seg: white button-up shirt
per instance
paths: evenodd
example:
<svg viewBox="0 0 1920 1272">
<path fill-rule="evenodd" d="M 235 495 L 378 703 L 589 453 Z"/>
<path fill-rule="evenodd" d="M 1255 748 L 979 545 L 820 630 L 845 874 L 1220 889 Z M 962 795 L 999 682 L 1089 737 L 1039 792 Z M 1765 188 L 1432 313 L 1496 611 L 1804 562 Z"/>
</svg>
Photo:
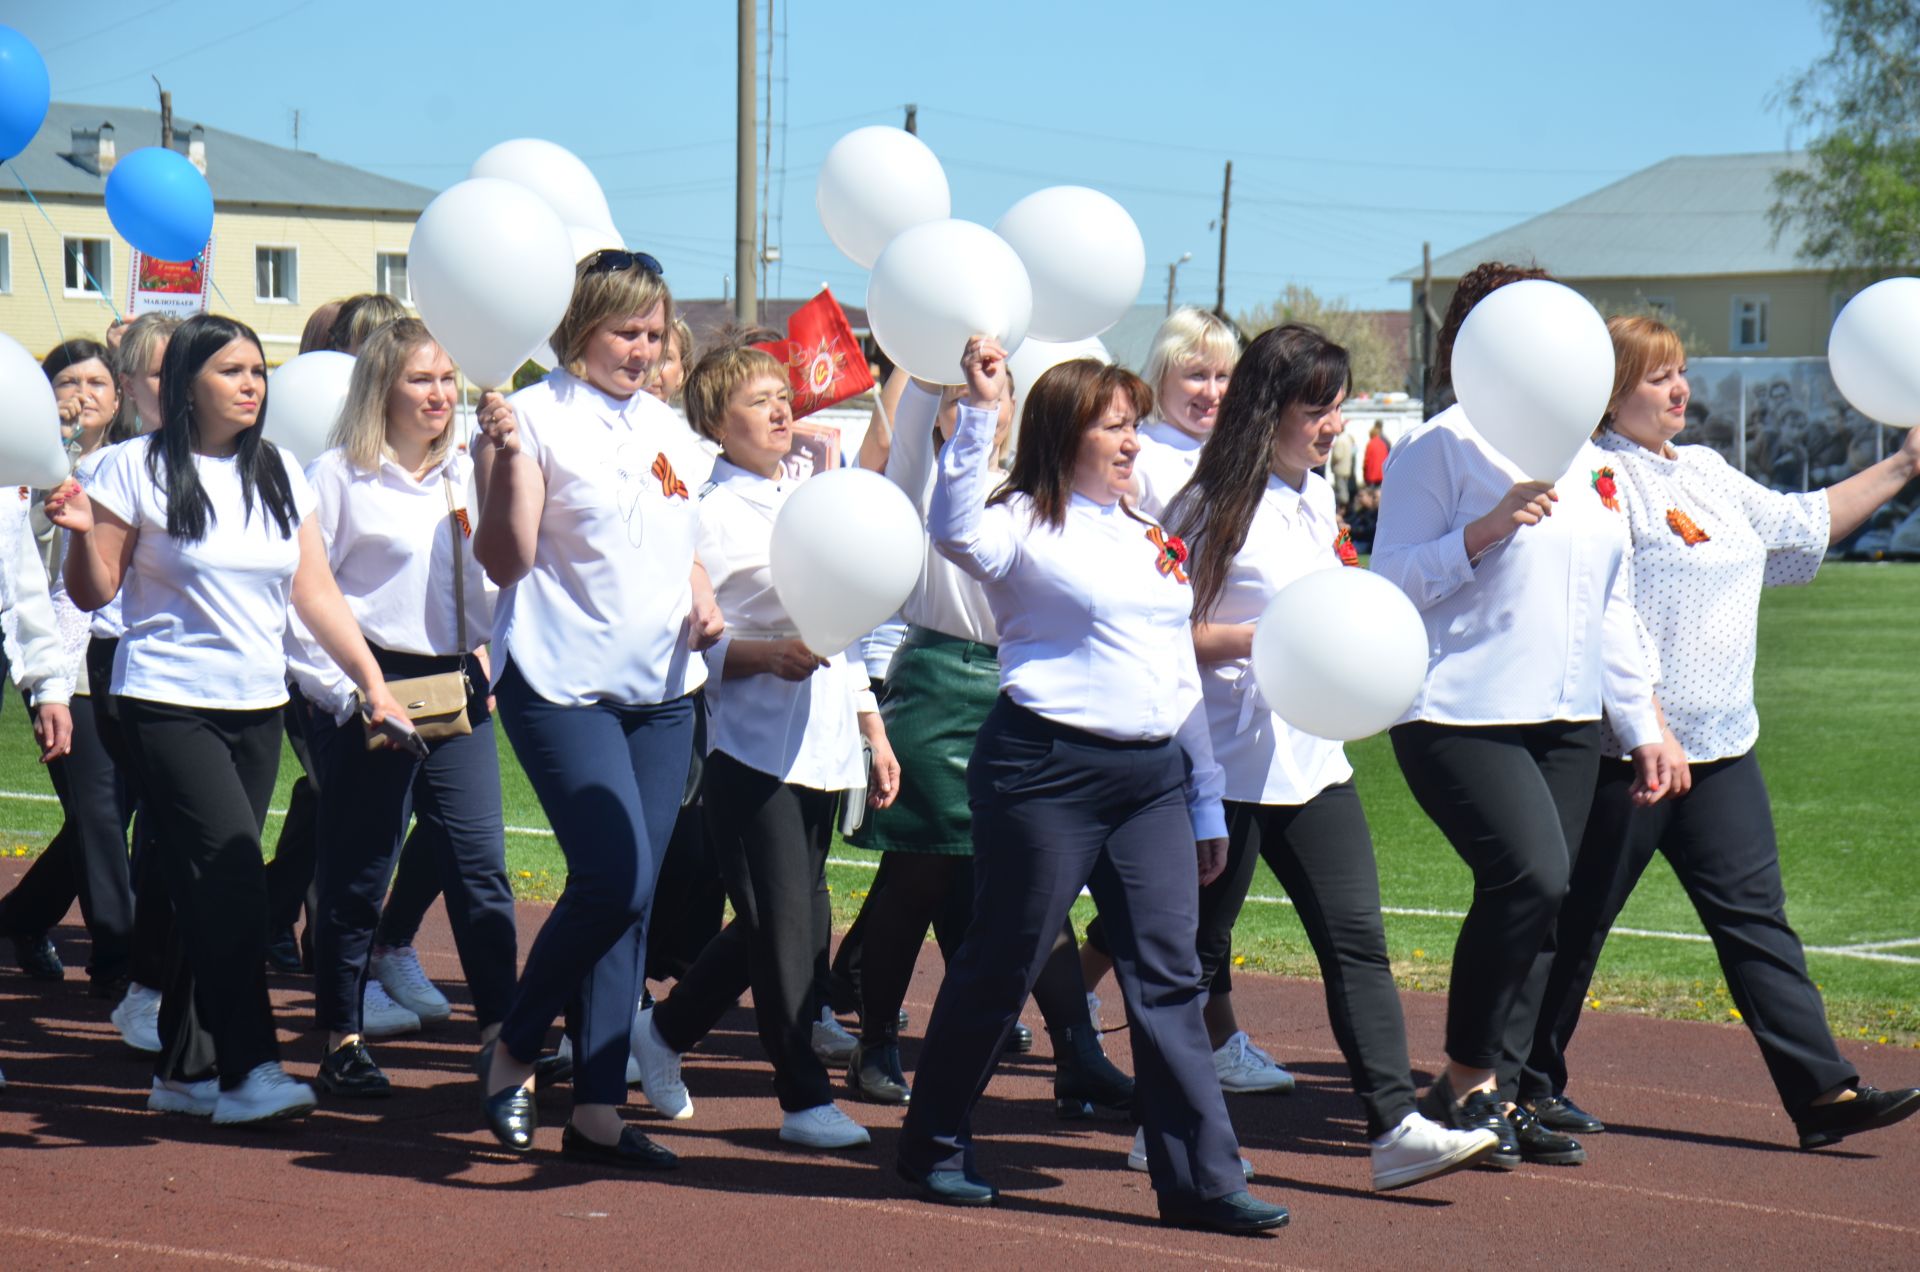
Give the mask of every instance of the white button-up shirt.
<svg viewBox="0 0 1920 1272">
<path fill-rule="evenodd" d="M 28 522 L 31 492 L 22 486 L 0 501 L 0 635 L 14 678 L 34 706 L 69 703 L 81 667 L 62 639 L 50 597 L 45 565 Z"/>
<path fill-rule="evenodd" d="M 714 462 L 711 482 L 701 494 L 700 558 L 710 574 L 727 627 L 721 641 L 707 651 L 708 747 L 787 783 L 819 790 L 846 790 L 866 784 L 857 713 L 878 710 L 863 665 L 838 652 L 805 681 L 793 682 L 769 673 L 727 679 L 723 670 L 734 639 L 791 639 L 798 634 L 773 585 L 770 564 L 772 529 L 780 508 L 799 483 L 785 474 L 770 479 L 736 466 L 723 456 Z"/>
<path fill-rule="evenodd" d="M 1370 567 L 1402 588 L 1421 611 L 1428 635 L 1429 665 L 1424 684 L 1403 719 L 1464 726 L 1597 720 L 1605 708 L 1629 748 L 1660 741 L 1658 718 L 1653 708 L 1650 642 L 1644 642 L 1631 599 L 1631 547 L 1623 501 L 1631 497 L 1616 487 L 1611 508 L 1597 488 L 1614 459 L 1588 442 L 1559 481 L 1552 515 L 1490 547 L 1476 565 L 1469 561 L 1463 540 L 1466 525 L 1490 511 L 1523 473 L 1482 440 L 1457 404 L 1413 430 L 1390 452 Z"/>
<path fill-rule="evenodd" d="M 980 583 L 943 555 L 929 542 L 920 578 L 900 611 L 907 622 L 945 635 L 996 646 L 999 636 L 990 604 Z M 940 397 L 910 382 L 896 407 L 894 435 L 884 474 L 906 493 L 925 521 L 931 506 L 936 479 L 933 426 L 939 407 Z"/>
<path fill-rule="evenodd" d="M 624 400 L 610 397 L 562 369 L 512 396 L 522 452 L 539 465 L 547 489 L 530 573 L 499 593 L 494 638 L 507 655 L 496 659 L 496 676 L 510 659 L 537 694 L 562 706 L 606 702 L 644 706 L 676 699 L 700 687 L 706 664 L 688 650 L 691 577 L 698 527 L 698 485 L 685 474 L 703 472 L 706 462 L 686 425 L 653 395 L 641 391 Z"/>
<path fill-rule="evenodd" d="M 1597 441 L 1619 476 L 1634 544 L 1633 605 L 1659 651 L 1659 695 L 1670 727 L 1694 763 L 1736 757 L 1752 749 L 1760 729 L 1752 695 L 1758 609 L 1762 586 L 1810 583 L 1826 554 L 1830 535 L 1830 508 L 1825 492 L 1776 493 L 1731 468 L 1717 452 L 1706 446 L 1681 446 L 1670 460 L 1608 430 Z M 1621 754 L 1621 742 L 1609 727 L 1605 741 L 1610 754 Z"/>
<path fill-rule="evenodd" d="M 1212 754 L 1191 637 L 1191 590 L 1181 569 L 1160 570 L 1159 527 L 1117 503 L 1106 506 L 1073 494 L 1060 531 L 1035 521 L 1031 501 L 1023 496 L 986 507 L 996 413 L 960 404 L 955 435 L 943 450 L 928 528 L 940 551 L 982 583 L 998 626 L 1002 691 L 1021 707 L 1063 725 L 1116 740 L 1147 741 L 1176 738 L 1192 762 L 1186 797 L 1196 839 L 1225 836 L 1221 772 Z"/>
<path fill-rule="evenodd" d="M 1202 665 L 1201 678 L 1214 754 L 1225 775 L 1225 797 L 1231 801 L 1279 805 L 1302 805 L 1328 787 L 1353 776 L 1340 743 L 1297 730 L 1273 712 L 1259 692 L 1249 658 Z M 1271 474 L 1249 527 L 1245 543 L 1233 559 L 1219 601 L 1207 621 L 1220 624 L 1253 624 L 1277 592 L 1307 573 L 1344 567 L 1333 547 L 1340 531 L 1332 489 L 1325 479 L 1310 471 L 1300 492 Z"/>
<path fill-rule="evenodd" d="M 1139 450 L 1133 463 L 1139 494 L 1136 504 L 1139 510 L 1157 519 L 1161 518 L 1174 497 L 1190 480 L 1197 465 L 1204 442 L 1161 420 L 1154 420 L 1143 426 L 1138 432 Z"/>
</svg>

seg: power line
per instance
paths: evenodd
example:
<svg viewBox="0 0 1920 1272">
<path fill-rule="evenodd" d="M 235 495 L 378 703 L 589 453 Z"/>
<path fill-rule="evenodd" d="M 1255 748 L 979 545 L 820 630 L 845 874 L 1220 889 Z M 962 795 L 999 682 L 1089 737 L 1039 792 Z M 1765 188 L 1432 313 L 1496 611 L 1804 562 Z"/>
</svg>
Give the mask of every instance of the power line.
<svg viewBox="0 0 1920 1272">
<path fill-rule="evenodd" d="M 153 71 L 255 32 L 289 17 L 311 6 L 316 0 L 301 0 L 291 8 L 251 25 L 215 38 L 185 51 L 145 65 L 133 71 L 91 84 L 62 88 L 62 95 L 67 98 L 99 88 L 110 86 L 128 79 L 146 75 Z"/>
</svg>

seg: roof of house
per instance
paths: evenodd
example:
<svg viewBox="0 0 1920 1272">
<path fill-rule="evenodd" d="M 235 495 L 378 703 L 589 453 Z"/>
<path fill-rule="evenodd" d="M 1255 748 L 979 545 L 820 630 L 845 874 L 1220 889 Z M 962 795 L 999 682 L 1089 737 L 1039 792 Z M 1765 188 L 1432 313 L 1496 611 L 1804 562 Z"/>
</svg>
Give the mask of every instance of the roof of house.
<svg viewBox="0 0 1920 1272">
<path fill-rule="evenodd" d="M 1776 152 L 1757 154 L 1677 156 L 1630 175 L 1593 193 L 1435 258 L 1432 272 L 1438 279 L 1455 280 L 1484 260 L 1535 262 L 1568 279 L 1704 276 L 1805 271 L 1817 267 L 1799 255 L 1796 236 L 1789 231 L 1777 243 L 1767 214 L 1774 201 L 1772 183 L 1776 172 L 1805 165 L 1804 152 Z M 1422 271 L 1416 267 L 1395 276 L 1395 281 L 1418 280 Z"/>
<path fill-rule="evenodd" d="M 698 349 L 708 347 L 735 323 L 732 300 L 675 297 L 674 304 L 675 315 L 687 322 Z M 792 312 L 810 301 L 811 297 L 795 298 L 767 298 L 759 303 L 757 325 L 784 332 Z M 869 325 L 864 307 L 840 302 L 851 329 L 858 334 L 867 332 Z"/>
<path fill-rule="evenodd" d="M 434 196 L 436 191 L 204 125 L 207 182 L 217 205 L 249 204 L 366 211 L 419 213 Z M 105 179 L 74 160 L 73 129 L 97 129 L 103 123 L 113 124 L 117 155 L 122 158 L 136 149 L 160 143 L 160 115 L 156 110 L 55 102 L 29 147 L 10 163 L 35 194 L 104 196 Z M 185 134 L 198 122 L 177 113 L 172 120 L 176 138 Z"/>
</svg>

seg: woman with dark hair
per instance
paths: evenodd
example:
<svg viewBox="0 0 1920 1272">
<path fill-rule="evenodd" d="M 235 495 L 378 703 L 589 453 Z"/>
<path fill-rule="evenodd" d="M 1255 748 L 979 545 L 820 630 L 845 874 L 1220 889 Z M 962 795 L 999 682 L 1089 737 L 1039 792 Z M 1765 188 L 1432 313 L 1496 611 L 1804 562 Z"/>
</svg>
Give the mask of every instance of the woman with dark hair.
<svg viewBox="0 0 1920 1272">
<path fill-rule="evenodd" d="M 1219 874 L 1226 850 L 1220 772 L 1211 755 L 1193 653 L 1184 545 L 1129 507 L 1138 422 L 1152 403 L 1146 383 L 1122 368 L 1074 360 L 1046 371 L 1028 393 L 1020 448 L 1010 477 L 988 496 L 1004 351 L 989 337 L 970 339 L 961 360 L 967 386 L 954 435 L 942 455 L 928 526 L 938 550 L 983 584 L 998 629 L 1001 694 L 980 730 L 968 771 L 976 882 L 974 920 L 941 985 L 899 1150 L 898 1170 L 930 1199 L 947 1205 L 989 1205 L 998 1193 L 974 1172 L 970 1114 L 1076 896 L 1087 885 L 1104 915 L 1130 1022 L 1138 1074 L 1134 1107 L 1146 1130 L 1149 1168 L 1164 1224 L 1249 1233 L 1282 1226 L 1289 1212 L 1250 1197 L 1201 1018 L 1199 967 L 1193 944 L 1198 887 Z"/>
<path fill-rule="evenodd" d="M 1209 1015 L 1232 1015 L 1215 977 L 1231 950 L 1231 933 L 1259 860 L 1265 860 L 1291 898 L 1320 964 L 1331 1023 L 1366 1116 L 1375 1189 L 1397 1189 L 1463 1168 L 1497 1147 L 1493 1132 L 1444 1129 L 1416 1112 L 1403 1019 L 1386 947 L 1376 864 L 1366 819 L 1341 744 L 1296 730 L 1265 705 L 1250 663 L 1255 622 L 1277 591 L 1305 574 L 1342 567 L 1340 532 L 1331 484 L 1313 470 L 1325 463 L 1345 424 L 1340 408 L 1352 385 L 1348 352 L 1311 327 L 1287 323 L 1257 337 L 1242 356 L 1194 473 L 1167 510 L 1167 524 L 1192 546 L 1194 639 L 1214 754 L 1224 773 L 1228 840 L 1226 869 L 1201 891 L 1197 943 L 1203 983 L 1211 986 Z"/>
<path fill-rule="evenodd" d="M 280 709 L 286 700 L 283 642 L 289 605 L 360 688 L 372 720 L 405 722 L 328 571 L 317 526 L 305 523 L 314 498 L 299 470 L 262 436 L 266 404 L 265 359 L 253 330 L 229 318 L 202 315 L 184 323 L 168 345 L 162 372 L 162 428 L 150 438 L 118 447 L 87 488 L 70 481 L 48 498 L 49 515 L 71 534 L 65 578 L 76 605 L 97 610 L 122 591 L 126 633 L 118 646 L 112 673 L 138 786 L 157 824 L 159 856 L 175 911 L 176 974 L 162 996 L 160 1032 L 165 1044 L 153 1086 L 168 1107 L 230 1124 L 301 1115 L 315 1103 L 311 1090 L 282 1071 L 264 972 L 265 887 L 259 839 L 279 762 Z M 190 1014 L 212 1038 L 217 1078 L 186 1058 Z"/>
<path fill-rule="evenodd" d="M 1531 480 L 1483 440 L 1457 404 L 1411 431 L 1388 459 L 1371 567 L 1403 589 L 1423 615 L 1430 653 L 1425 682 L 1391 734 L 1395 755 L 1416 800 L 1474 874 L 1475 891 L 1454 950 L 1446 1035 L 1447 1067 L 1419 1104 L 1421 1113 L 1445 1126 L 1492 1129 L 1502 1140 L 1489 1162 L 1508 1169 L 1522 1161 L 1577 1165 L 1585 1149 L 1514 1103 L 1518 1070 L 1531 1045 L 1552 950 L 1550 941 L 1599 771 L 1602 707 L 1634 758 L 1634 799 L 1655 801 L 1667 792 L 1667 753 L 1630 596 L 1630 541 L 1604 454 L 1585 446 L 1560 484 Z M 1448 384 L 1452 346 L 1471 307 L 1498 287 L 1542 272 L 1492 262 L 1461 279 L 1439 337 L 1435 383 Z"/>
</svg>

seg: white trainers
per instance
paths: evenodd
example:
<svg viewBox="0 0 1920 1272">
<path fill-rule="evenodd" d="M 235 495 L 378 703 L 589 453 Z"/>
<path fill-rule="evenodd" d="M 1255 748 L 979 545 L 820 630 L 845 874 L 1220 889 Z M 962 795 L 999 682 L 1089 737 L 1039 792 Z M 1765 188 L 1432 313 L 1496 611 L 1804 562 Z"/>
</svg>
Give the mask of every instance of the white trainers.
<svg viewBox="0 0 1920 1272">
<path fill-rule="evenodd" d="M 630 1087 L 642 1085 L 642 1076 L 639 1062 L 632 1051 L 630 1035 L 630 1047 L 626 1062 L 625 1083 Z M 573 1054 L 569 1037 L 563 1034 L 556 1050 L 556 1056 L 571 1063 Z"/>
<path fill-rule="evenodd" d="M 1479 1129 L 1469 1131 L 1446 1128 L 1417 1113 L 1409 1113 L 1400 1125 L 1371 1145 L 1372 1185 L 1375 1191 L 1389 1191 L 1441 1176 L 1470 1166 L 1497 1146 L 1499 1137 L 1491 1130 Z"/>
<path fill-rule="evenodd" d="M 219 1092 L 211 1118 L 216 1125 L 247 1124 L 305 1115 L 317 1105 L 316 1097 L 310 1087 L 289 1077 L 278 1062 L 267 1062 L 254 1067 L 239 1087 Z"/>
<path fill-rule="evenodd" d="M 1269 1055 L 1255 1045 L 1244 1031 L 1238 1031 L 1213 1053 L 1214 1066 L 1223 1090 L 1230 1093 L 1267 1092 L 1283 1095 L 1291 1094 L 1295 1086 L 1294 1078 Z"/>
<path fill-rule="evenodd" d="M 808 1109 L 784 1114 L 779 1133 L 780 1141 L 817 1149 L 842 1149 L 868 1146 L 871 1141 L 866 1129 L 850 1118 L 832 1102 Z"/>
<path fill-rule="evenodd" d="M 638 1064 L 639 1082 L 648 1101 L 662 1116 L 672 1120 L 688 1120 L 694 1115 L 693 1101 L 681 1077 L 681 1056 L 666 1044 L 653 1023 L 651 1007 L 638 1012 L 630 1033 L 630 1052 Z"/>
<path fill-rule="evenodd" d="M 161 1050 L 158 1021 L 162 995 L 160 991 L 133 981 L 122 999 L 109 1016 L 128 1048 L 154 1055 Z"/>
<path fill-rule="evenodd" d="M 415 1014 L 422 1023 L 439 1023 L 447 1020 L 451 1014 L 451 1003 L 424 973 L 414 948 L 408 946 L 391 948 L 372 955 L 370 962 L 370 973 L 396 1003 Z"/>
<path fill-rule="evenodd" d="M 831 1069 L 841 1068 L 849 1064 L 858 1040 L 839 1024 L 830 1007 L 822 1007 L 820 1019 L 811 1026 L 811 1048 L 822 1063 Z"/>
<path fill-rule="evenodd" d="M 364 986 L 362 1013 L 362 1034 L 368 1038 L 383 1038 L 418 1031 L 421 1027 L 421 1018 L 414 1012 L 394 1001 L 380 981 L 369 977 Z"/>
<path fill-rule="evenodd" d="M 1143 1173 L 1149 1170 L 1146 1152 L 1144 1127 L 1137 1128 L 1133 1144 L 1127 1155 L 1126 1162 L 1129 1169 Z M 1241 1156 L 1240 1161 L 1244 1179 L 1252 1179 L 1254 1172 L 1253 1165 L 1249 1159 Z"/>
<path fill-rule="evenodd" d="M 185 1114 L 190 1116 L 209 1117 L 214 1114 L 220 1095 L 218 1078 L 212 1078 L 193 1083 L 154 1077 L 147 1107 L 154 1112 Z"/>
</svg>

